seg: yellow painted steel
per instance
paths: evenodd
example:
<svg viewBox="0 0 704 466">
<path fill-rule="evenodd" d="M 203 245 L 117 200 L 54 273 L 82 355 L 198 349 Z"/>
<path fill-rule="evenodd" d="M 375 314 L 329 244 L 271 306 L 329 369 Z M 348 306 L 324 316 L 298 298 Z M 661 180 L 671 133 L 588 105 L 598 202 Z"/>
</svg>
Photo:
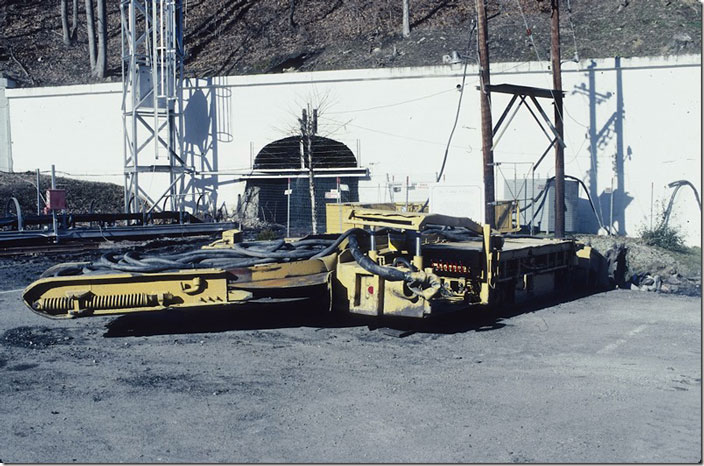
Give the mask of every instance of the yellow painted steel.
<svg viewBox="0 0 704 466">
<path fill-rule="evenodd" d="M 250 302 L 259 295 L 267 295 L 266 290 L 287 290 L 288 294 L 300 297 L 296 290 L 303 290 L 303 294 L 318 287 L 329 288 L 331 269 L 338 254 L 334 253 L 326 257 L 289 263 L 263 264 L 233 270 L 211 269 L 200 269 L 144 274 L 119 273 L 42 278 L 30 285 L 23 293 L 25 304 L 35 312 L 50 318 L 69 318 L 88 315 L 107 315 L 181 308 L 205 308 L 222 307 Z"/>
<path fill-rule="evenodd" d="M 340 256 L 337 264 L 336 275 L 333 285 L 333 303 L 336 310 L 365 315 L 377 316 L 388 315 L 392 316 L 421 317 L 430 313 L 431 309 L 429 301 L 412 292 L 406 283 L 401 281 L 388 281 L 365 270 L 354 261 L 349 251 L 345 251 Z M 430 268 L 425 271 L 431 273 Z"/>
<path fill-rule="evenodd" d="M 228 248 L 236 243 L 241 242 L 242 238 L 242 231 L 235 229 L 222 232 L 222 238 L 202 247 L 202 249 L 209 249 Z"/>
<path fill-rule="evenodd" d="M 336 205 L 344 211 L 345 227 L 387 227 L 409 231 L 420 231 L 427 225 L 462 226 L 479 234 L 480 240 L 468 249 L 479 261 L 479 267 L 470 267 L 464 276 L 423 267 L 427 259 L 413 254 L 414 249 L 393 233 L 376 236 L 376 250 L 370 250 L 368 256 L 380 265 L 389 264 L 397 257 L 404 256 L 420 269 L 438 275 L 442 283 L 443 293 L 427 301 L 412 293 L 403 282 L 390 282 L 368 272 L 355 263 L 346 252 L 341 254 L 336 271 L 336 305 L 353 313 L 373 315 L 402 315 L 420 317 L 430 314 L 437 308 L 455 305 L 490 305 L 513 300 L 518 291 L 527 296 L 541 295 L 553 291 L 562 284 L 565 277 L 574 278 L 576 283 L 594 281 L 596 277 L 606 277 L 605 269 L 593 270 L 583 281 L 580 274 L 594 265 L 600 256 L 596 252 L 573 241 L 535 238 L 505 238 L 487 225 L 479 225 L 469 219 L 415 212 L 400 212 L 389 209 L 374 209 L 353 204 Z M 449 243 L 449 251 L 458 255 L 466 243 Z M 430 240 L 426 238 L 423 244 L 444 241 L 437 238 Z"/>
<path fill-rule="evenodd" d="M 328 226 L 328 232 L 341 232 L 353 227 L 385 227 L 416 231 L 420 231 L 427 225 L 438 225 L 458 227 L 464 227 L 481 234 L 483 230 L 481 225 L 466 217 L 456 217 L 439 214 L 415 212 L 406 212 L 394 210 L 395 204 L 376 204 L 369 208 L 370 204 L 347 203 L 343 204 L 326 204 L 326 213 L 333 217 Z M 342 218 L 341 226 L 336 222 L 334 218 Z"/>
<path fill-rule="evenodd" d="M 49 317 L 68 318 L 86 315 L 102 315 L 140 311 L 148 311 L 161 310 L 174 307 L 201 307 L 236 302 L 242 302 L 251 298 L 251 293 L 240 293 L 236 295 L 229 295 L 228 290 L 226 272 L 218 269 L 203 269 L 195 271 L 181 271 L 177 272 L 137 275 L 125 273 L 42 278 L 26 289 L 23 296 L 26 304 L 34 311 Z"/>
<path fill-rule="evenodd" d="M 353 227 L 358 226 L 349 221 L 349 215 L 351 211 L 356 208 L 362 208 L 387 211 L 404 212 L 419 212 L 424 208 L 424 203 L 410 203 L 407 205 L 403 203 L 330 203 L 326 205 L 326 229 L 327 233 L 342 233 Z"/>
<path fill-rule="evenodd" d="M 42 278 L 28 287 L 23 296 L 26 305 L 35 312 L 50 318 L 68 318 L 90 315 L 107 315 L 184 308 L 223 308 L 270 298 L 295 299 L 326 295 L 336 310 L 359 314 L 422 317 L 435 313 L 478 305 L 493 305 L 519 295 L 531 296 L 552 290 L 563 283 L 565 276 L 589 286 L 604 286 L 608 279 L 605 259 L 593 249 L 570 240 L 554 240 L 534 238 L 505 238 L 486 225 L 480 225 L 469 219 L 435 214 L 378 209 L 352 204 L 327 204 L 344 211 L 345 227 L 390 227 L 395 230 L 377 235 L 375 248 L 368 252 L 368 257 L 381 266 L 389 266 L 399 257 L 416 266 L 418 276 L 431 277 L 436 288 L 416 289 L 404 281 L 389 281 L 364 269 L 354 259 L 344 240 L 337 251 L 323 258 L 283 263 L 264 264 L 227 270 L 212 268 L 141 274 L 119 273 Z M 417 235 L 427 225 L 442 225 L 468 228 L 480 237 L 473 241 L 445 243 L 440 236 L 424 238 L 425 252 L 417 256 Z M 240 231 L 231 230 L 205 248 L 227 248 L 242 240 Z M 451 258 L 463 255 L 469 262 L 441 266 L 426 255 L 443 251 Z"/>
<path fill-rule="evenodd" d="M 520 208 L 518 202 L 514 200 L 510 200 L 506 201 L 497 201 L 494 207 L 495 211 L 496 226 L 498 231 L 502 233 L 509 233 L 518 232 L 521 230 L 520 215 Z"/>
</svg>

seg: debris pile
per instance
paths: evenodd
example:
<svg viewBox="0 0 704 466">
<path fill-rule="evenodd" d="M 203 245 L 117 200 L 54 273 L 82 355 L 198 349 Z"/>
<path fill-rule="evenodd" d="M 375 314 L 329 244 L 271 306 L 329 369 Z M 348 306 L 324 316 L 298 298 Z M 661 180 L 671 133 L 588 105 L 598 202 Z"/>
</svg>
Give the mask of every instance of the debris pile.
<svg viewBox="0 0 704 466">
<path fill-rule="evenodd" d="M 646 245 L 640 238 L 617 237 L 617 239 L 606 236 L 584 235 L 577 235 L 578 240 L 593 247 L 608 256 L 610 252 L 619 249 L 625 249 L 626 269 L 622 281 L 617 285 L 621 288 L 644 291 L 679 294 L 694 296 L 701 296 L 701 275 L 702 265 L 700 248 L 692 248 L 684 252 L 676 252 L 653 246 Z M 614 248 L 618 242 L 619 248 Z"/>
</svg>

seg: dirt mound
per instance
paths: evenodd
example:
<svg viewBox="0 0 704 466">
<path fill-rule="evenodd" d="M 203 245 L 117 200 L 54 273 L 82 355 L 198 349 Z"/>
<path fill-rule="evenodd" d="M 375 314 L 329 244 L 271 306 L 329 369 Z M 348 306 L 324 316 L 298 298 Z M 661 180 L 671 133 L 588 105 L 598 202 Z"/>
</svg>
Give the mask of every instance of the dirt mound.
<svg viewBox="0 0 704 466">
<path fill-rule="evenodd" d="M 66 189 L 67 209 L 75 213 L 88 213 L 93 206 L 93 212 L 123 212 L 123 187 L 112 183 L 91 182 L 61 177 L 56 177 L 56 185 L 58 189 Z M 12 196 L 17 198 L 24 214 L 36 214 L 37 204 L 36 174 L 31 172 L 19 173 L 0 172 L 0 206 L 3 210 L 0 216 L 5 214 L 5 207 Z M 47 175 L 40 175 L 40 194 L 45 197 L 46 190 L 51 187 L 51 177 Z M 14 206 L 10 209 L 14 215 Z"/>
<path fill-rule="evenodd" d="M 626 286 L 644 291 L 653 291 L 673 293 L 697 296 L 701 296 L 701 287 L 702 263 L 701 248 L 697 247 L 681 252 L 670 251 L 659 247 L 646 245 L 644 241 L 638 238 L 598 236 L 594 235 L 577 235 L 578 240 L 593 247 L 603 255 L 616 244 L 624 244 L 627 249 L 626 256 L 627 265 L 626 280 Z"/>
</svg>

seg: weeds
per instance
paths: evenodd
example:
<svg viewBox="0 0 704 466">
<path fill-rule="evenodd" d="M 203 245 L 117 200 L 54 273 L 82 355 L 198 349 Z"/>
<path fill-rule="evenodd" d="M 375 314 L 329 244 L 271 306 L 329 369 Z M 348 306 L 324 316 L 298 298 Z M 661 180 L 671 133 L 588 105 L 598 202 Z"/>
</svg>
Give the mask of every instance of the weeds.
<svg viewBox="0 0 704 466">
<path fill-rule="evenodd" d="M 678 228 L 667 225 L 661 225 L 652 229 L 642 229 L 640 235 L 647 245 L 660 247 L 667 250 L 678 252 L 685 252 L 689 249 L 685 246 L 682 234 Z"/>
<path fill-rule="evenodd" d="M 264 241 L 276 239 L 278 238 L 278 236 L 273 230 L 269 229 L 264 229 L 257 233 L 256 238 L 256 240 L 260 241 Z"/>
</svg>

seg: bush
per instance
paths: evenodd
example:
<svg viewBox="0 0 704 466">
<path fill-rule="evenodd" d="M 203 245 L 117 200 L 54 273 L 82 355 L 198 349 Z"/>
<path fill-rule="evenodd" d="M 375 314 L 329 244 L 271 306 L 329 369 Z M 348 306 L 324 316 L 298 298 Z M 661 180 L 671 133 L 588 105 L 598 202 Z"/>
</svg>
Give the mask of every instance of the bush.
<svg viewBox="0 0 704 466">
<path fill-rule="evenodd" d="M 278 236 L 273 230 L 269 229 L 264 229 L 257 233 L 256 238 L 256 240 L 260 241 L 264 241 L 276 239 L 278 238 Z"/>
<path fill-rule="evenodd" d="M 661 247 L 661 248 L 677 252 L 684 252 L 688 250 L 684 243 L 683 237 L 679 229 L 666 225 L 661 225 L 653 229 L 645 229 L 641 230 L 640 235 L 647 245 Z"/>
</svg>

